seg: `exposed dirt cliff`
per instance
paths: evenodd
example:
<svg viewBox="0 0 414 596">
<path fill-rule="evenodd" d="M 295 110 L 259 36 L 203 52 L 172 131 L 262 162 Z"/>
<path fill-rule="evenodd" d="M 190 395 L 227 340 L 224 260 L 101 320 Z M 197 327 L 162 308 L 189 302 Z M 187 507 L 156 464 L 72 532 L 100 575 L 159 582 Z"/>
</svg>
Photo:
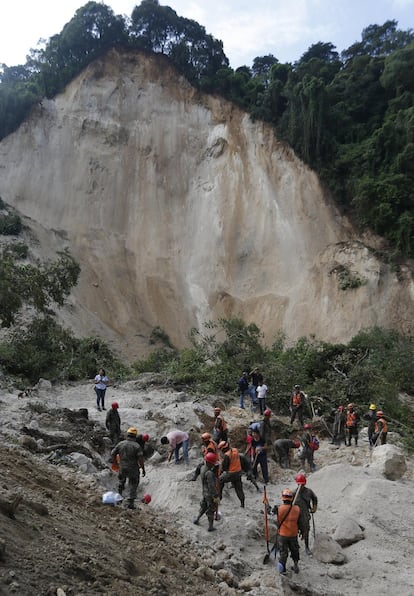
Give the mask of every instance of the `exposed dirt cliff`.
<svg viewBox="0 0 414 596">
<path fill-rule="evenodd" d="M 269 339 L 281 328 L 291 338 L 311 334 L 328 341 L 346 341 L 362 327 L 374 325 L 395 326 L 406 331 L 413 329 L 414 284 L 410 267 L 396 273 L 381 263 L 327 199 L 316 176 L 263 123 L 251 121 L 248 115 L 218 97 L 203 95 L 192 88 L 163 57 L 114 51 L 92 64 L 55 99 L 43 101 L 19 130 L 0 142 L 0 195 L 29 219 L 40 240 L 39 251 L 48 254 L 67 245 L 82 267 L 81 279 L 65 319 L 78 333 L 99 333 L 119 343 L 130 356 L 139 353 L 152 327 L 161 325 L 177 345 L 184 345 L 189 329 L 217 316 L 238 316 L 258 324 Z M 340 290 L 340 273 L 362 281 L 356 289 Z"/>
</svg>

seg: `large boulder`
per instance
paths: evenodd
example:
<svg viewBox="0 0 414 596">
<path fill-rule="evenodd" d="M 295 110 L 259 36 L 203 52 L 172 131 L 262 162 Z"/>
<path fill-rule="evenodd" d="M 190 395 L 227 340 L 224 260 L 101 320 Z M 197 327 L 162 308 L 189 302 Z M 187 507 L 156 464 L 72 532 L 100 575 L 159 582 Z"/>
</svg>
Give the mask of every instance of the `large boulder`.
<svg viewBox="0 0 414 596">
<path fill-rule="evenodd" d="M 346 563 L 346 557 L 340 545 L 332 537 L 327 534 L 319 531 L 316 535 L 313 547 L 313 556 L 319 561 L 323 563 L 331 563 L 336 565 L 340 565 Z"/>
<path fill-rule="evenodd" d="M 403 477 L 407 469 L 407 467 L 404 455 L 401 449 L 394 445 L 386 444 L 377 447 L 373 450 L 371 466 L 385 476 L 388 480 L 397 480 Z"/>
<path fill-rule="evenodd" d="M 352 518 L 347 517 L 341 519 L 337 527 L 333 536 L 334 539 L 341 547 L 348 546 L 365 538 L 364 531 L 362 527 Z"/>
</svg>

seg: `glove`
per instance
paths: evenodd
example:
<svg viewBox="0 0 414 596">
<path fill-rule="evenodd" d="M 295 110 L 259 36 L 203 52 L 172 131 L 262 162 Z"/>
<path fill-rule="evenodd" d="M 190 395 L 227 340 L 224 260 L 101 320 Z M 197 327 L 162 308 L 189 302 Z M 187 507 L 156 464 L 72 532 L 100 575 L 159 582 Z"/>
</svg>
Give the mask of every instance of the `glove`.
<svg viewBox="0 0 414 596">
<path fill-rule="evenodd" d="M 310 512 L 313 514 L 316 513 L 317 509 L 317 505 L 314 505 L 314 506 L 310 508 Z"/>
<path fill-rule="evenodd" d="M 146 476 L 146 472 L 145 469 L 142 469 L 142 476 L 145 477 Z"/>
<path fill-rule="evenodd" d="M 220 502 L 220 498 L 217 496 L 218 497 L 214 497 L 213 500 L 214 504 L 217 506 L 218 506 Z"/>
</svg>

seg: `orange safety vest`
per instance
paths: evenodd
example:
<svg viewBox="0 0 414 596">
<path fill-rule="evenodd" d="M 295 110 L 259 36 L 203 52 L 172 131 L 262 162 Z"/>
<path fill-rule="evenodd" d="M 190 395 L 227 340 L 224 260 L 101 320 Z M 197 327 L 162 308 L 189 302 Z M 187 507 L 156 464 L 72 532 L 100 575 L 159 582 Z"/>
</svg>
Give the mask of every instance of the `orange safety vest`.
<svg viewBox="0 0 414 596">
<path fill-rule="evenodd" d="M 242 469 L 240 460 L 240 456 L 238 451 L 237 448 L 232 448 L 225 453 L 225 455 L 229 457 L 230 462 L 229 465 L 228 472 L 240 472 Z"/>
<path fill-rule="evenodd" d="M 381 430 L 383 434 L 386 433 L 387 433 L 387 424 L 385 419 L 383 418 L 379 418 L 375 423 L 375 428 L 374 432 L 377 433 L 381 432 Z M 380 430 L 378 423 L 378 422 L 382 421 L 382 429 Z"/>
<path fill-rule="evenodd" d="M 347 413 L 346 422 L 346 426 L 349 427 L 347 428 L 356 426 L 357 420 L 357 415 L 355 411 L 352 412 L 348 411 Z"/>
<path fill-rule="evenodd" d="M 293 394 L 292 401 L 293 406 L 298 406 L 302 404 L 302 397 L 301 393 Z"/>
<path fill-rule="evenodd" d="M 288 537 L 293 537 L 297 536 L 298 532 L 298 522 L 300 514 L 300 509 L 298 505 L 292 505 L 283 504 L 278 507 L 277 521 L 278 523 L 278 535 Z"/>
<path fill-rule="evenodd" d="M 215 441 L 211 440 L 208 444 L 203 446 L 203 453 L 205 454 L 209 452 L 211 452 L 217 455 L 217 457 L 219 456 L 217 444 L 216 445 Z"/>
<path fill-rule="evenodd" d="M 227 430 L 228 427 L 223 417 L 219 416 L 217 416 L 215 421 L 214 428 L 217 428 L 215 429 L 223 431 Z"/>
</svg>

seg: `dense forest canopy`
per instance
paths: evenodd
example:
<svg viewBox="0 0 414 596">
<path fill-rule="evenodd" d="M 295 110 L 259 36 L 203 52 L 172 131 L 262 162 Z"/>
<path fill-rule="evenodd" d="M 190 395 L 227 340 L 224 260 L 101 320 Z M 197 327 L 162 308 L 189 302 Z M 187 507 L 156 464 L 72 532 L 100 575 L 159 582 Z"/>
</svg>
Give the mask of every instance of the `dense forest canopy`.
<svg viewBox="0 0 414 596">
<path fill-rule="evenodd" d="M 251 67 L 243 66 L 234 70 L 230 67 L 221 42 L 210 35 L 195 21 L 178 16 L 175 11 L 155 0 L 144 0 L 133 9 L 130 19 L 114 14 L 111 8 L 99 2 L 89 2 L 79 9 L 59 34 L 50 38 L 41 49 L 32 50 L 25 65 L 3 66 L 0 76 L 0 139 L 15 130 L 36 103 L 44 97 L 53 97 L 89 63 L 112 47 L 140 49 L 166 54 L 192 84 L 208 92 L 218 93 L 250 112 L 253 118 L 266 120 L 274 126 L 278 135 L 289 143 L 303 160 L 318 172 L 343 210 L 352 216 L 361 229 L 368 228 L 385 237 L 390 245 L 389 256 L 394 257 L 414 257 L 414 32 L 398 30 L 396 21 L 391 20 L 381 25 L 373 24 L 363 30 L 360 41 L 339 53 L 330 42 L 316 42 L 294 63 L 280 63 L 274 55 L 256 56 Z"/>
</svg>

